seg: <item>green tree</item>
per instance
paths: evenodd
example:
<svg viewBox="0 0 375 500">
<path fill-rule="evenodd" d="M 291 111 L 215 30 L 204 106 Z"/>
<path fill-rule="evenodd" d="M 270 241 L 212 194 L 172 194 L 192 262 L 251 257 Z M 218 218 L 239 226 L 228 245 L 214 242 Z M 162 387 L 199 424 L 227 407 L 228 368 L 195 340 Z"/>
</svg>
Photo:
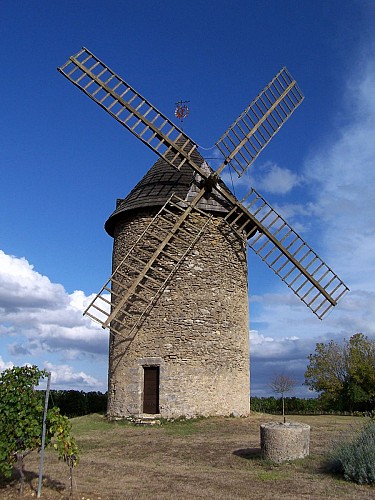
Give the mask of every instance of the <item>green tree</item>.
<svg viewBox="0 0 375 500">
<path fill-rule="evenodd" d="M 40 380 L 48 375 L 45 370 L 39 370 L 37 366 L 25 366 L 23 367 L 14 367 L 0 373 L 0 471 L 6 478 L 11 476 L 14 464 L 18 468 L 20 476 L 20 493 L 22 493 L 24 484 L 24 458 L 33 451 L 41 449 L 44 405 L 43 406 L 44 395 L 42 391 L 35 391 L 34 387 L 38 385 Z M 63 459 L 70 466 L 72 461 L 74 466 L 78 460 L 78 449 L 74 439 L 70 434 L 70 423 L 67 418 L 61 415 L 58 408 L 52 408 L 47 412 L 46 445 L 54 444 L 59 454 L 59 458 Z"/>
<path fill-rule="evenodd" d="M 314 354 L 308 356 L 309 364 L 305 373 L 305 383 L 310 389 L 320 392 L 320 398 L 327 408 L 352 411 L 356 409 L 361 411 L 371 409 L 375 403 L 375 341 L 370 339 L 361 333 L 357 333 L 341 344 L 331 341 L 327 343 L 317 343 Z"/>
<path fill-rule="evenodd" d="M 374 400 L 375 396 L 375 341 L 369 339 L 361 334 L 355 334 L 345 346 L 345 356 L 349 374 L 349 391 L 351 389 L 353 401 L 367 401 Z"/>
</svg>

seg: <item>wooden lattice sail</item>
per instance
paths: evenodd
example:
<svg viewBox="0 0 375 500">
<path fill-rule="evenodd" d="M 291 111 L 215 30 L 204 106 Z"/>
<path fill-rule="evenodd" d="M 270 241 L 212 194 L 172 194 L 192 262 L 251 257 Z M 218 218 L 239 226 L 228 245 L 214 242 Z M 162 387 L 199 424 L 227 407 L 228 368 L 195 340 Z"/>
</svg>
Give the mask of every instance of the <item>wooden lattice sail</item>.
<svg viewBox="0 0 375 500">
<path fill-rule="evenodd" d="M 160 307 L 178 280 L 175 290 L 180 289 L 186 275 L 186 286 L 197 291 L 197 308 L 191 321 L 204 324 L 208 319 L 200 317 L 210 304 L 209 294 L 216 291 L 207 284 L 207 269 L 202 270 L 202 283 L 195 283 L 187 266 L 197 251 L 205 254 L 205 267 L 211 266 L 219 276 L 222 267 L 228 267 L 221 279 L 231 281 L 232 257 L 239 260 L 238 280 L 242 280 L 243 248 L 248 245 L 319 319 L 323 318 L 349 288 L 279 214 L 253 188 L 241 202 L 236 198 L 220 179 L 221 172 L 230 165 L 240 177 L 244 173 L 303 101 L 303 96 L 296 82 L 286 68 L 282 68 L 270 82 L 240 115 L 215 144 L 224 158 L 216 172 L 202 159 L 195 142 L 90 51 L 84 48 L 58 69 L 63 75 L 159 156 L 159 183 L 142 181 L 135 190 L 139 199 L 127 204 L 127 209 L 117 209 L 107 223 L 111 225 L 110 234 L 123 243 L 128 236 L 132 242 L 115 260 L 112 274 L 84 313 L 111 331 L 110 381 L 113 393 L 111 401 L 121 401 L 116 394 L 115 376 L 122 365 L 118 359 L 131 355 L 131 344 L 138 334 L 145 335 L 142 325 L 152 324 L 151 309 L 162 314 Z M 232 341 L 232 348 L 226 342 L 224 350 L 241 351 L 242 360 L 248 347 L 245 340 L 239 347 L 231 336 L 237 310 L 242 310 L 241 336 L 247 336 L 247 317 L 240 303 L 232 300 L 235 290 L 230 285 L 231 296 L 221 297 L 224 313 L 234 321 L 232 327 L 227 326 L 227 337 Z M 176 179 L 170 185 L 175 189 L 162 199 L 156 199 L 151 190 L 143 197 L 143 187 L 167 185 L 163 177 L 163 168 L 166 177 Z M 233 358 L 229 356 L 226 367 L 231 370 L 233 381 L 236 377 Z M 166 314 L 165 321 L 173 321 L 178 315 L 179 304 L 175 304 L 174 316 Z M 215 245 L 219 240 L 224 253 L 216 256 Z M 247 286 L 242 286 L 242 300 L 247 300 Z M 179 188 L 187 175 L 190 180 L 183 190 Z M 238 379 L 244 383 L 245 364 L 241 364 L 242 375 Z M 139 387 L 134 394 L 143 392 L 134 380 L 130 387 Z M 153 364 L 156 358 L 148 356 L 144 362 Z M 163 362 L 169 356 L 161 347 Z M 122 407 L 112 413 L 130 412 Z M 207 261 L 207 255 L 212 245 L 212 255 Z M 234 255 L 228 256 L 228 248 L 232 248 Z M 193 368 L 189 375 L 194 379 L 195 375 Z M 174 177 L 170 171 L 178 172 L 178 177 Z M 130 389 L 121 388 L 127 395 Z M 128 375 L 132 379 L 135 368 Z M 144 339 L 140 345 L 149 345 Z M 215 337 L 208 342 L 216 343 Z M 162 373 L 157 372 L 157 381 Z"/>
</svg>

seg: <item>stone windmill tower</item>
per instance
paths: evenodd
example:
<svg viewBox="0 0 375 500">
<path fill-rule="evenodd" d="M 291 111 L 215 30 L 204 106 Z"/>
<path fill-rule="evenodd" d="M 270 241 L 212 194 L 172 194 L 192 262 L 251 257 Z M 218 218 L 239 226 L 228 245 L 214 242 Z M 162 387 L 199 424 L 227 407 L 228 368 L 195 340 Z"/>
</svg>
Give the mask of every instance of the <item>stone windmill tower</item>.
<svg viewBox="0 0 375 500">
<path fill-rule="evenodd" d="M 338 277 L 283 219 L 253 188 L 240 203 L 218 176 L 229 163 L 240 177 L 302 101 L 303 97 L 296 83 L 284 67 L 215 144 L 225 158 L 215 173 L 199 154 L 197 144 L 88 50 L 84 48 L 58 70 L 161 157 L 126 198 L 117 202 L 117 207 L 104 226 L 114 239 L 112 275 L 84 313 L 110 331 L 109 390 L 108 417 L 118 418 L 149 413 L 168 418 L 177 416 L 247 414 L 249 410 L 249 360 L 247 272 L 246 250 L 248 245 L 269 266 L 320 319 L 331 309 L 348 289 Z"/>
<path fill-rule="evenodd" d="M 112 335 L 110 345 L 109 390 L 109 414 L 113 416 L 143 413 L 160 413 L 167 418 L 182 415 L 247 414 L 249 409 L 249 335 L 246 248 L 242 239 L 237 236 L 223 220 L 228 211 L 227 201 L 214 189 L 209 196 L 200 199 L 193 213 L 186 220 L 176 236 L 170 242 L 148 274 L 148 280 L 156 279 L 159 286 L 173 273 L 162 291 L 136 328 L 132 331 L 129 323 L 116 325 L 120 335 Z M 113 264 L 114 270 L 121 264 L 121 271 L 129 275 L 140 263 L 131 256 L 142 259 L 152 253 L 185 210 L 185 200 L 193 199 L 199 187 L 199 180 L 189 165 L 184 165 L 179 172 L 161 158 L 125 199 L 118 202 L 117 208 L 106 223 L 107 232 L 114 237 Z M 141 316 L 143 299 L 150 301 L 149 291 L 140 287 L 127 308 L 131 321 Z M 122 265 L 122 259 L 146 229 L 146 233 Z M 205 162 L 198 152 L 193 152 L 194 160 L 201 165 Z"/>
</svg>

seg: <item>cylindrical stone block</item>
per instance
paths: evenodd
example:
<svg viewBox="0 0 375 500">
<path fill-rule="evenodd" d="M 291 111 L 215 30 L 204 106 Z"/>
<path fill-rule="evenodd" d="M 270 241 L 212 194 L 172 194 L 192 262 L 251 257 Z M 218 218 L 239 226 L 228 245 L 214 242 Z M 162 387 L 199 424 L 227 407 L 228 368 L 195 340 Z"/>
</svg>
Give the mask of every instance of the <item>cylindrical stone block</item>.
<svg viewBox="0 0 375 500">
<path fill-rule="evenodd" d="M 276 463 L 280 463 L 305 457 L 309 455 L 310 429 L 310 425 L 291 422 L 284 423 L 276 422 L 270 422 L 261 425 L 260 430 L 261 452 L 262 458 L 270 460 Z"/>
</svg>

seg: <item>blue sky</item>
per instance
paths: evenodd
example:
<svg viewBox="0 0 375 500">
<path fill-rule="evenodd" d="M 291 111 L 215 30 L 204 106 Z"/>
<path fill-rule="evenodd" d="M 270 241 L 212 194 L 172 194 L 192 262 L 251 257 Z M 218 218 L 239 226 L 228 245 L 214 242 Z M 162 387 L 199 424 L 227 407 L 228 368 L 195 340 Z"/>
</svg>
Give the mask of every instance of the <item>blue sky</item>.
<svg viewBox="0 0 375 500">
<path fill-rule="evenodd" d="M 309 394 L 302 384 L 308 356 L 318 341 L 341 340 L 359 331 L 375 338 L 375 168 L 375 56 L 375 2 L 363 0 L 245 1 L 106 1 L 2 1 L 0 5 L 1 115 L 0 152 L 1 191 L 0 212 L 0 369 L 31 362 L 52 370 L 54 387 L 106 391 L 108 334 L 81 316 L 82 308 L 110 275 L 112 241 L 102 226 L 114 208 L 116 198 L 124 197 L 156 160 L 155 155 L 67 81 L 55 69 L 85 45 L 172 120 L 176 100 L 190 100 L 190 114 L 183 128 L 201 147 L 202 156 L 216 155 L 211 146 L 283 65 L 287 66 L 305 95 L 305 101 L 235 187 L 237 193 L 252 184 L 286 219 L 352 289 L 326 320 L 320 322 L 256 256 L 249 253 L 249 281 L 252 390 L 254 395 L 269 394 L 268 383 L 275 373 L 285 372 L 298 379 L 297 395 Z"/>
</svg>

